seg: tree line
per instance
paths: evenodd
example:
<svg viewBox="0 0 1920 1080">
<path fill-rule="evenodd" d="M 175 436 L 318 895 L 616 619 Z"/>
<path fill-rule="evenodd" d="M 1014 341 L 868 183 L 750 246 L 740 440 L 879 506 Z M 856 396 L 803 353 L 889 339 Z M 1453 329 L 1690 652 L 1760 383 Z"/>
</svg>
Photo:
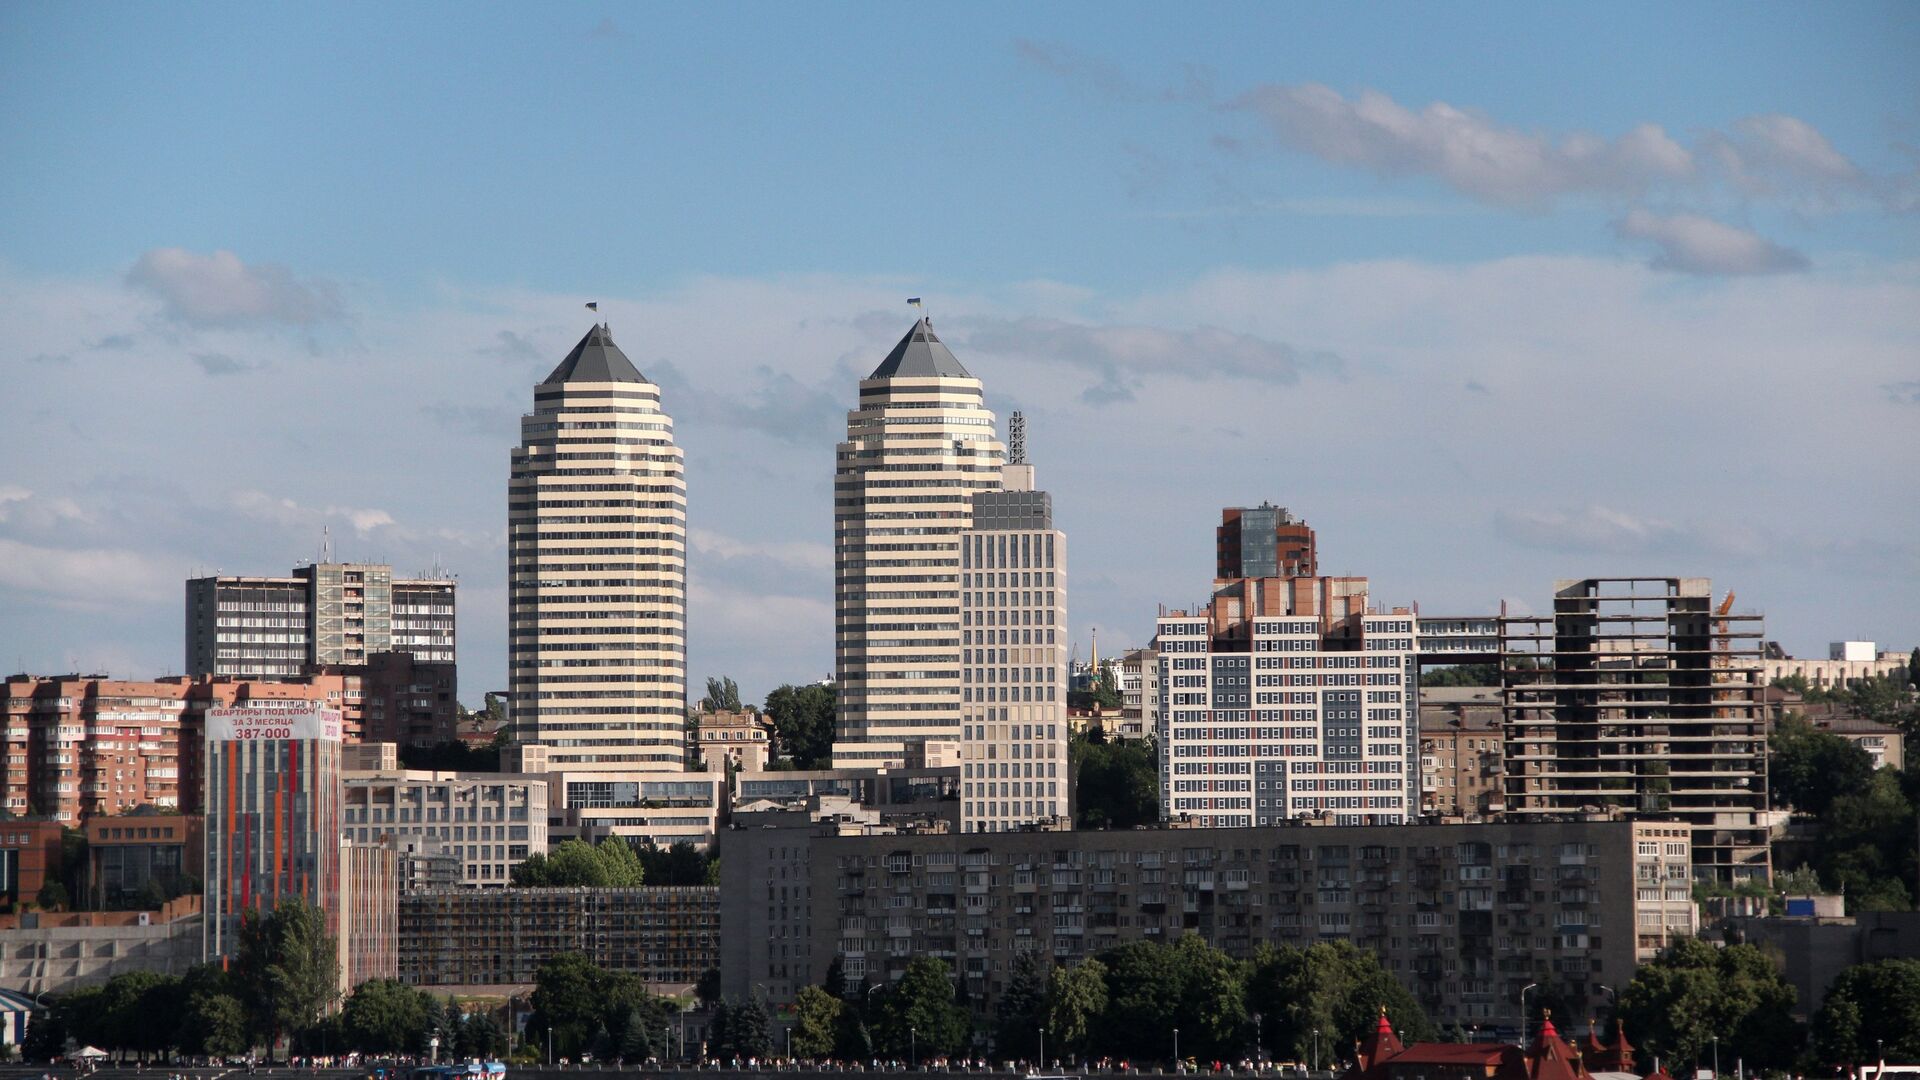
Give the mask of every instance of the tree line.
<svg viewBox="0 0 1920 1080">
<path fill-rule="evenodd" d="M 1310 1061 L 1317 1046 L 1323 1062 L 1373 1029 L 1382 1007 L 1408 1039 L 1432 1038 L 1436 1030 L 1417 1002 L 1372 954 L 1341 941 L 1304 947 L 1263 945 L 1251 960 L 1238 960 L 1192 933 L 1171 944 L 1142 940 L 1116 946 L 1067 966 L 1030 952 L 1020 954 L 990 1017 L 977 1024 L 962 981 L 940 958 L 916 957 L 897 980 L 887 984 L 849 984 L 837 959 L 824 985 L 804 988 L 796 997 L 793 1042 L 796 1057 L 844 1060 L 931 1058 L 990 1052 L 998 1060 L 1043 1061 L 1071 1061 L 1095 1059 L 1168 1061 L 1175 1055 L 1199 1061 L 1238 1061 L 1259 1054 Z"/>
</svg>

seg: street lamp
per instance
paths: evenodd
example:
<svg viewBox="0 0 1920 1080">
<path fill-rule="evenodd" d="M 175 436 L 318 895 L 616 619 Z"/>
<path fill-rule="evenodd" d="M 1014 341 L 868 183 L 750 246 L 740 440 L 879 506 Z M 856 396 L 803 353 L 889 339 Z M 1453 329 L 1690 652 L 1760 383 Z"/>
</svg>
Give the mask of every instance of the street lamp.
<svg viewBox="0 0 1920 1080">
<path fill-rule="evenodd" d="M 1712 1037 L 1713 1055 L 1713 1067 L 1714 1080 L 1719 1080 L 1718 1057 L 1718 1038 L 1717 1034 Z"/>
<path fill-rule="evenodd" d="M 1045 1071 L 1046 1067 L 1046 1059 L 1044 1047 L 1047 1028 L 1043 1025 L 1039 1027 L 1039 1067 L 1041 1071 Z"/>
<path fill-rule="evenodd" d="M 1253 1016 L 1255 1026 L 1256 1046 L 1255 1067 L 1258 1068 L 1263 1058 L 1262 1035 L 1262 1015 L 1256 1012 Z"/>
<path fill-rule="evenodd" d="M 1537 988 L 1537 983 L 1529 983 L 1519 991 L 1520 1013 L 1521 1026 L 1520 1031 L 1520 1045 L 1524 1054 L 1528 1045 L 1526 1036 L 1528 1020 L 1526 1009 L 1526 995 Z"/>
<path fill-rule="evenodd" d="M 1311 1066 L 1314 1071 L 1318 1071 L 1318 1043 L 1320 1032 L 1316 1027 L 1312 1032 L 1313 1038 L 1313 1050 Z"/>
<path fill-rule="evenodd" d="M 910 1068 L 917 1069 L 917 1029 L 910 1025 Z"/>
<path fill-rule="evenodd" d="M 1172 1030 L 1173 1040 L 1173 1053 L 1176 1073 L 1183 1071 L 1182 1068 L 1182 1062 L 1179 1053 L 1179 1029 L 1175 1026 Z"/>
</svg>

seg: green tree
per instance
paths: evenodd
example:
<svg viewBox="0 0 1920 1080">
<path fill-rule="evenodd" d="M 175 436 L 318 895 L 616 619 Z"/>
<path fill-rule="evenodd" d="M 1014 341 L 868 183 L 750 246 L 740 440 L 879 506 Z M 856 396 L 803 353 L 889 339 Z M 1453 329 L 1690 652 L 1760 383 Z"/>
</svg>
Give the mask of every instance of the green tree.
<svg viewBox="0 0 1920 1080">
<path fill-rule="evenodd" d="M 438 1006 L 426 994 L 396 980 L 372 979 L 360 984 L 346 999 L 341 1012 L 341 1033 L 347 1046 L 362 1053 L 380 1055 L 417 1053 L 426 1049 L 428 1035 L 436 1029 Z"/>
<path fill-rule="evenodd" d="M 1920 692 L 1920 646 L 1916 646 L 1910 656 L 1907 668 L 1907 682 L 1910 688 Z"/>
<path fill-rule="evenodd" d="M 725 998 L 715 1007 L 714 1018 L 709 1031 L 709 1053 L 722 1058 L 767 1057 L 772 1050 L 771 1020 L 763 1000 L 755 995 L 740 1003 Z"/>
<path fill-rule="evenodd" d="M 832 1056 L 842 1061 L 853 1062 L 870 1060 L 876 1052 L 871 1032 L 859 1009 L 849 1005 L 841 1010 L 840 1019 Z"/>
<path fill-rule="evenodd" d="M 1177 1020 L 1183 1036 L 1183 1050 L 1193 1055 L 1211 1059 L 1234 1060 L 1243 1055 L 1248 1019 L 1246 1000 L 1246 966 L 1205 941 L 1199 934 L 1187 934 L 1173 945 L 1180 987 Z"/>
<path fill-rule="evenodd" d="M 832 1055 L 840 1038 L 842 1015 L 847 1009 L 845 1003 L 821 987 L 807 985 L 797 993 L 794 1004 L 795 1018 L 793 1040 L 794 1053 L 800 1057 L 818 1060 Z"/>
<path fill-rule="evenodd" d="M 1743 944 L 1717 948 L 1695 938 L 1675 941 L 1654 960 L 1642 965 L 1619 997 L 1619 1013 L 1629 1031 L 1635 1032 L 1642 1053 L 1676 1063 L 1701 1064 L 1715 1036 L 1739 1048 L 1749 1068 L 1789 1068 L 1805 1036 L 1792 1015 L 1796 994 L 1758 947 Z"/>
<path fill-rule="evenodd" d="M 67 909 L 70 905 L 70 898 L 66 888 L 59 880 L 47 880 L 36 895 L 35 902 L 39 908 L 49 911 L 59 911 Z"/>
<path fill-rule="evenodd" d="M 1831 983 L 1821 1008 L 1812 1019 L 1813 1052 L 1822 1064 L 1847 1065 L 1879 1060 L 1884 1049 L 1885 1061 L 1910 1061 L 1920 1056 L 1920 960 L 1892 959 L 1846 967 Z"/>
<path fill-rule="evenodd" d="M 703 1006 L 713 1006 L 721 1000 L 721 974 L 718 968 L 709 968 L 701 974 L 695 985 L 696 1000 Z"/>
<path fill-rule="evenodd" d="M 235 967 L 240 998 L 250 1011 L 250 1026 L 270 1048 L 282 1033 L 297 1038 L 315 1027 L 336 999 L 339 974 L 336 942 L 326 931 L 322 910 L 296 897 L 284 900 L 267 916 L 250 909 L 242 916 Z"/>
<path fill-rule="evenodd" d="M 737 684 L 730 678 L 723 677 L 719 678 L 709 677 L 706 681 L 706 694 L 698 704 L 699 711 L 706 713 L 727 712 L 738 712 L 743 708 Z"/>
<path fill-rule="evenodd" d="M 542 1036 L 551 1034 L 555 1055 L 574 1056 L 587 1044 L 599 1022 L 600 1006 L 600 970 L 581 952 L 566 952 L 550 957 L 536 972 L 536 986 L 530 1000 L 534 1011 L 527 1024 L 530 1035 L 537 1029 Z"/>
<path fill-rule="evenodd" d="M 1025 950 L 1016 958 L 1007 984 L 995 1003 L 994 1051 L 1000 1058 L 1029 1061 L 1039 1061 L 1038 1029 L 1046 1023 L 1046 984 L 1037 953 Z"/>
<path fill-rule="evenodd" d="M 1077 1059 L 1086 1056 L 1090 1051 L 1089 1041 L 1097 1023 L 1108 1006 L 1106 966 L 1099 959 L 1087 958 L 1072 967 L 1056 967 L 1049 982 L 1045 1008 L 1045 1025 L 1048 1030 L 1048 1058 Z"/>
<path fill-rule="evenodd" d="M 31 1017 L 21 1049 L 23 1058 L 32 1061 L 48 1062 L 64 1053 L 66 1040 L 70 1037 L 60 1009 L 56 1002 L 55 1007 Z"/>
<path fill-rule="evenodd" d="M 1867 751 L 1844 737 L 1821 731 L 1795 713 L 1778 722 L 1769 740 L 1769 786 L 1774 806 L 1789 806 L 1816 816 L 1824 816 L 1840 795 L 1866 787 L 1875 769 Z"/>
<path fill-rule="evenodd" d="M 1888 768 L 1876 771 L 1858 789 L 1837 795 L 1822 818 L 1813 864 L 1822 880 L 1846 892 L 1848 911 L 1912 910 L 1911 894 L 1905 882 L 1912 879 L 1913 865 L 1914 808 L 1898 774 Z"/>
<path fill-rule="evenodd" d="M 461 1029 L 458 1046 L 463 1058 L 483 1060 L 497 1058 L 505 1054 L 508 1048 L 507 1036 L 498 1023 L 485 1013 L 475 1013 L 466 1017 Z"/>
<path fill-rule="evenodd" d="M 823 989 L 832 997 L 842 1000 L 846 998 L 848 989 L 843 956 L 837 953 L 830 962 L 823 984 Z"/>
<path fill-rule="evenodd" d="M 184 1021 L 184 1013 L 180 979 L 149 971 L 133 971 L 114 976 L 102 987 L 107 1045 L 117 1050 L 137 1052 L 143 1063 L 149 1055 L 163 1051 L 174 1044 Z"/>
<path fill-rule="evenodd" d="M 835 721 L 835 688 L 829 684 L 808 684 L 803 686 L 784 685 L 771 692 L 766 699 L 763 710 L 773 725 L 779 751 L 791 759 L 795 769 L 821 769 L 830 764 Z"/>
<path fill-rule="evenodd" d="M 645 1062 L 652 1054 L 652 1038 L 647 1017 L 638 1007 L 630 1008 L 622 1024 L 618 1040 L 618 1055 L 625 1062 Z"/>
<path fill-rule="evenodd" d="M 1178 1011 L 1180 991 L 1175 963 L 1170 948 L 1145 940 L 1125 943 L 1102 953 L 1098 959 L 1105 969 L 1107 1008 L 1100 1013 L 1093 1038 L 1105 1055 L 1146 1060 L 1168 1060 L 1172 1055 L 1171 1019 Z"/>
<path fill-rule="evenodd" d="M 606 837 L 597 845 L 578 839 L 567 839 L 545 854 L 536 853 L 515 867 L 511 875 L 512 885 L 523 887 L 639 887 L 646 881 L 644 868 L 632 845 L 621 837 Z"/>
<path fill-rule="evenodd" d="M 970 1034 L 970 1020 L 965 1010 L 956 1003 L 951 969 L 942 959 L 920 956 L 911 961 L 902 976 L 881 999 L 877 1029 L 878 1041 L 884 1052 L 903 1059 L 916 1052 L 921 1059 L 958 1052 Z"/>
<path fill-rule="evenodd" d="M 702 851 L 690 841 L 677 841 L 665 849 L 649 844 L 636 850 L 636 854 L 641 864 L 643 880 L 650 885 L 667 886 L 697 886 L 709 884 L 710 867 L 717 862 L 717 852 Z"/>
<path fill-rule="evenodd" d="M 1463 664 L 1431 669 L 1420 673 L 1419 685 L 1423 687 L 1495 687 L 1501 685 L 1501 673 L 1497 664 Z"/>
<path fill-rule="evenodd" d="M 1317 1032 L 1322 1065 L 1334 1050 L 1366 1037 L 1377 1024 L 1380 1009 L 1385 1006 L 1390 1022 L 1411 1041 L 1436 1038 L 1435 1028 L 1415 999 L 1393 975 L 1381 967 L 1377 956 L 1343 941 L 1317 943 L 1306 948 L 1262 946 L 1252 964 L 1248 996 L 1250 1008 L 1261 1016 L 1261 1044 L 1270 1054 L 1308 1061 L 1314 1052 Z"/>
<path fill-rule="evenodd" d="M 1079 829 L 1133 829 L 1153 824 L 1159 817 L 1159 785 L 1158 766 L 1151 743 L 1145 740 L 1109 740 L 1097 744 L 1084 737 L 1076 737 L 1070 744 L 1070 765 L 1075 775 Z"/>
</svg>

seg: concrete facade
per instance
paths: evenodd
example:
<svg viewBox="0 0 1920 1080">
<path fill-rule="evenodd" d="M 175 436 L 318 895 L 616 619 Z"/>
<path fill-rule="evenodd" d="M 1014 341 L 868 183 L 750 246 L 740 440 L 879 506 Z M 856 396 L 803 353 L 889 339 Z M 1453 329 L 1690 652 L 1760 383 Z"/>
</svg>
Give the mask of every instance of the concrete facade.
<svg viewBox="0 0 1920 1080">
<path fill-rule="evenodd" d="M 1601 985 L 1618 986 L 1673 937 L 1696 933 L 1688 826 L 1674 822 L 1607 820 L 1452 825 L 1320 826 L 924 835 L 821 835 L 799 827 L 730 833 L 722 874 L 723 977 L 762 985 L 775 1003 L 822 978 L 837 955 L 849 981 L 886 982 L 917 956 L 941 957 L 966 979 L 971 1000 L 989 1015 L 1021 951 L 1068 964 L 1128 940 L 1172 941 L 1193 932 L 1236 957 L 1250 957 L 1260 944 L 1346 940 L 1375 952 L 1440 1024 L 1515 1022 L 1516 994 L 1525 983 L 1554 979 L 1582 1012 L 1607 1004 Z"/>
<path fill-rule="evenodd" d="M 456 582 L 449 577 L 395 578 L 390 564 L 320 562 L 295 568 L 288 577 L 211 576 L 187 580 L 185 602 L 185 672 L 192 676 L 229 676 L 243 678 L 283 678 L 299 676 L 318 666 L 339 667 L 365 665 L 375 654 L 392 651 L 408 653 L 423 663 L 456 664 Z"/>
<path fill-rule="evenodd" d="M 836 447 L 834 486 L 835 513 L 837 741 L 917 744 L 929 739 L 958 740 L 962 726 L 959 534 L 970 526 L 973 494 L 999 487 L 1004 449 L 996 434 L 994 414 L 984 405 L 982 383 L 965 371 L 923 318 L 859 387 L 858 406 L 847 414 L 847 438 Z M 904 752 L 861 764 L 906 764 Z M 836 749 L 835 762 L 856 760 Z"/>
<path fill-rule="evenodd" d="M 1697 578 L 1590 578 L 1556 581 L 1552 613 L 1502 619 L 1502 662 L 1506 813 L 1510 816 L 1558 815 L 1601 807 L 1678 817 L 1694 826 L 1693 851 L 1699 876 L 1727 882 L 1768 877 L 1766 740 L 1759 615 L 1731 613 L 1731 595 L 1716 608 L 1709 579 Z"/>
<path fill-rule="evenodd" d="M 344 838 L 359 843 L 378 843 L 387 838 L 433 842 L 434 852 L 456 860 L 458 885 L 505 887 L 515 864 L 548 849 L 548 783 L 546 777 L 506 773 L 468 773 L 395 770 L 343 773 L 342 820 Z M 408 850 L 427 853 L 415 844 Z"/>
<path fill-rule="evenodd" d="M 140 970 L 180 976 L 202 961 L 203 929 L 200 896 L 184 896 L 153 912 L 30 913 L 0 916 L 0 983 L 27 994 L 56 993 L 105 982 L 118 974 Z"/>
<path fill-rule="evenodd" d="M 1004 468 L 1000 490 L 977 493 L 972 502 L 972 527 L 960 534 L 962 830 L 969 832 L 1001 831 L 1038 824 L 1058 824 L 1070 821 L 1067 700 L 1067 615 L 1068 555 L 1066 534 L 1053 528 L 1050 497 L 1034 488 L 1033 467 L 1024 463 L 1024 418 L 1014 413 L 1016 460 Z"/>
<path fill-rule="evenodd" d="M 1794 1012 L 1805 1018 L 1818 1011 L 1834 978 L 1850 966 L 1888 959 L 1920 959 L 1920 912 L 1870 912 L 1848 917 L 1754 917 L 1726 919 L 1724 927 L 1737 940 L 1757 945 L 1775 957 L 1784 976 L 1797 992 Z"/>
<path fill-rule="evenodd" d="M 595 326 L 534 390 L 534 408 L 521 420 L 521 443 L 512 452 L 508 492 L 511 716 L 516 741 L 544 744 L 555 769 L 680 772 L 686 763 L 686 488 L 683 459 L 657 386 L 645 379 L 613 342 L 606 326 Z"/>
</svg>

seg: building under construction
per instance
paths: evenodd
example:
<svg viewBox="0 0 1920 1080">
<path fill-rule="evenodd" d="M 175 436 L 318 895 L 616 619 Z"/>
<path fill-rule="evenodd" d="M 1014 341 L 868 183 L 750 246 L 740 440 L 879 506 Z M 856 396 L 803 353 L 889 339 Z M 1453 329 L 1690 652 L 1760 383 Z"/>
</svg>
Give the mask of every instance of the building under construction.
<svg viewBox="0 0 1920 1080">
<path fill-rule="evenodd" d="M 1506 616 L 1501 619 L 1502 717 L 1505 728 L 1507 813 L 1516 816 L 1564 814 L 1614 806 L 1641 815 L 1669 815 L 1693 827 L 1694 875 L 1729 883 L 1770 873 L 1766 829 L 1766 752 L 1761 679 L 1762 624 L 1759 614 L 1731 615 L 1732 593 L 1716 609 L 1708 578 L 1589 578 L 1557 581 L 1552 615 Z"/>
</svg>

